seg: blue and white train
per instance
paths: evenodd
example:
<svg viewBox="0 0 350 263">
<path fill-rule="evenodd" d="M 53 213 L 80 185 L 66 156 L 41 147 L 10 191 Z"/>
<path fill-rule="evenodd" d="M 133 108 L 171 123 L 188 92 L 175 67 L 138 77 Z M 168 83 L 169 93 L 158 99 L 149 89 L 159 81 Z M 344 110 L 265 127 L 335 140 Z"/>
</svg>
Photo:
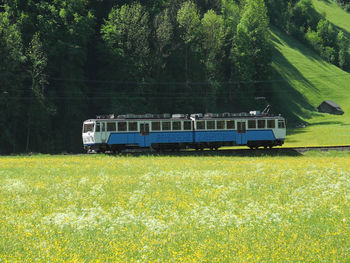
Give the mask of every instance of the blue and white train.
<svg viewBox="0 0 350 263">
<path fill-rule="evenodd" d="M 82 137 L 85 150 L 89 152 L 104 152 L 109 151 L 118 152 L 126 149 L 135 148 L 151 148 L 156 150 L 201 149 L 207 148 L 212 149 L 217 149 L 224 146 L 239 146 L 246 145 L 252 149 L 260 147 L 270 148 L 283 145 L 286 135 L 286 129 L 285 120 L 282 116 L 262 114 L 255 111 L 249 113 L 231 114 L 233 113 L 213 114 L 193 114 L 189 115 L 179 114 L 166 114 L 154 115 L 150 114 L 140 115 L 134 115 L 132 114 L 115 116 L 100 116 L 95 119 L 91 119 L 84 121 L 83 126 Z"/>
</svg>

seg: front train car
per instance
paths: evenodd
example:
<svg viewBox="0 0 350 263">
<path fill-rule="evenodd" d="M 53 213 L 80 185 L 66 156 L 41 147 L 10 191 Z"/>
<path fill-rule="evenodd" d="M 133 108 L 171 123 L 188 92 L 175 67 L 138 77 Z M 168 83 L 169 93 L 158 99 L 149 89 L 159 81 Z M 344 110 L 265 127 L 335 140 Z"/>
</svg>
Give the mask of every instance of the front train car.
<svg viewBox="0 0 350 263">
<path fill-rule="evenodd" d="M 98 144 L 101 142 L 96 141 L 95 133 L 96 131 L 96 120 L 87 120 L 83 122 L 82 135 L 82 137 L 84 148 L 87 152 L 96 151 L 99 149 Z"/>
</svg>

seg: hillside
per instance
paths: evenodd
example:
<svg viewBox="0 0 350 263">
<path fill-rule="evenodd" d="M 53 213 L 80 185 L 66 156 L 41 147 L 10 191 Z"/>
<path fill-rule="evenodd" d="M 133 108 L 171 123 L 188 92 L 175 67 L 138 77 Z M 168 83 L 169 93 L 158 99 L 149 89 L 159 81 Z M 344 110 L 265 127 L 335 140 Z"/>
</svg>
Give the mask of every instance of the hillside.
<svg viewBox="0 0 350 263">
<path fill-rule="evenodd" d="M 275 48 L 273 62 L 273 67 L 275 71 L 275 80 L 279 80 L 284 79 L 284 81 L 272 81 L 272 88 L 274 96 L 274 100 L 277 104 L 279 109 L 288 116 L 288 112 L 300 116 L 300 120 L 292 120 L 294 126 L 301 122 L 307 122 L 309 125 L 305 128 L 300 128 L 290 129 L 287 146 L 319 145 L 350 144 L 350 134 L 349 130 L 350 120 L 350 98 L 348 90 L 348 86 L 350 81 L 350 74 L 323 60 L 314 52 L 298 41 L 289 37 L 276 29 L 272 27 L 273 44 Z M 333 100 L 339 104 L 346 113 L 342 116 L 337 116 L 318 113 L 316 107 L 324 100 Z"/>
</svg>

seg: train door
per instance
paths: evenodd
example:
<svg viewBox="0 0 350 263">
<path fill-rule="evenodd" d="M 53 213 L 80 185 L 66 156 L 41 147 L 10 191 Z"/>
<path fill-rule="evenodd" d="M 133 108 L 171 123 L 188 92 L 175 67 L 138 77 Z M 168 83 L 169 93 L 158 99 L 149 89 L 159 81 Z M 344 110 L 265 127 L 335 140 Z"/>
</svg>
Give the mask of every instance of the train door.
<svg viewBox="0 0 350 263">
<path fill-rule="evenodd" d="M 96 122 L 95 127 L 94 135 L 95 143 L 100 143 L 101 141 L 101 133 L 100 135 L 101 129 L 101 124 L 100 122 Z"/>
<path fill-rule="evenodd" d="M 107 137 L 106 123 L 104 122 L 103 121 L 100 125 L 101 132 L 100 133 L 101 137 L 101 141 L 102 143 L 106 143 Z"/>
<path fill-rule="evenodd" d="M 195 120 L 191 120 L 191 124 L 189 125 L 191 125 L 192 133 L 192 143 L 196 143 L 196 124 Z"/>
<path fill-rule="evenodd" d="M 247 144 L 246 127 L 246 121 L 238 121 L 237 124 L 237 136 L 236 143 L 242 145 Z"/>
<path fill-rule="evenodd" d="M 142 139 L 141 140 L 141 147 L 149 147 L 150 145 L 150 122 L 141 122 L 140 125 L 140 134 Z"/>
</svg>

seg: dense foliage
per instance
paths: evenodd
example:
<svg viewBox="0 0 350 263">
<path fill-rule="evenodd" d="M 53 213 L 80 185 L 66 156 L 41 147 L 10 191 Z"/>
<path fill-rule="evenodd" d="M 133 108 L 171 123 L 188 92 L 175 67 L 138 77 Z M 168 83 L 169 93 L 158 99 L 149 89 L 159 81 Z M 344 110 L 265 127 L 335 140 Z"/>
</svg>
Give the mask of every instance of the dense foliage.
<svg viewBox="0 0 350 263">
<path fill-rule="evenodd" d="M 345 69 L 349 69 L 349 42 L 346 34 L 334 27 L 313 9 L 310 0 L 279 1 L 275 0 L 223 0 L 209 1 L 195 0 L 153 1 L 71 0 L 44 1 L 4 0 L 0 10 L 0 101 L 1 153 L 32 151 L 48 152 L 67 151 L 79 151 L 81 147 L 80 133 L 82 121 L 97 114 L 138 112 L 136 113 L 223 111 L 238 111 L 252 109 L 255 96 L 264 96 L 264 87 L 269 84 L 272 49 L 269 30 L 269 21 L 286 32 L 308 43 L 327 60 Z"/>
</svg>

